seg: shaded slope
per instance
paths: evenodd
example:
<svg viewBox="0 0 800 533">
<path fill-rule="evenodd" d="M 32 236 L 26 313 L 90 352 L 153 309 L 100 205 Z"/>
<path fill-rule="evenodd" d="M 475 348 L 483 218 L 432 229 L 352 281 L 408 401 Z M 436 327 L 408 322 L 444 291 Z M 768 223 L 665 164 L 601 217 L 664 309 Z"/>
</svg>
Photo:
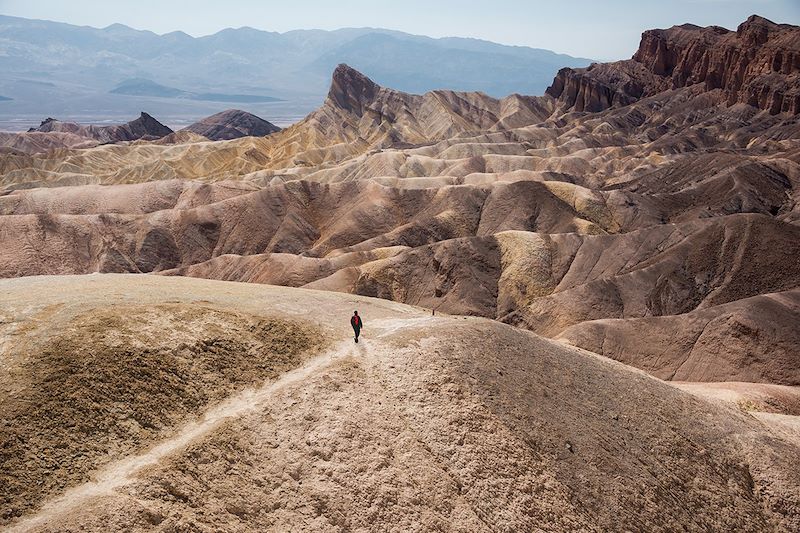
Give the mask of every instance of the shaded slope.
<svg viewBox="0 0 800 533">
<path fill-rule="evenodd" d="M 280 128 L 261 118 L 241 110 L 230 109 L 205 118 L 183 129 L 198 134 L 210 140 L 226 140 L 249 136 L 265 136 L 280 131 Z"/>
<path fill-rule="evenodd" d="M 719 304 L 764 293 L 790 289 L 800 285 L 800 266 L 796 249 L 798 244 L 797 227 L 775 222 L 766 217 L 741 215 L 734 217 L 673 227 L 667 226 L 618 237 L 593 239 L 579 248 L 571 262 L 568 273 L 558 281 L 553 293 L 529 304 L 505 319 L 515 323 L 522 323 L 543 334 L 554 335 L 568 326 L 582 321 L 603 318 L 638 317 L 685 313 L 695 308 Z"/>
<path fill-rule="evenodd" d="M 0 240 L 6 250 L 13 251 L 0 257 L 0 273 L 7 277 L 40 273 L 127 272 L 150 272 L 198 263 L 223 254 L 247 255 L 274 252 L 322 257 L 335 252 L 364 251 L 392 246 L 419 246 L 448 239 L 479 234 L 485 224 L 492 223 L 492 230 L 539 227 L 544 231 L 601 231 L 538 184 L 524 183 L 482 188 L 456 187 L 441 189 L 395 189 L 364 181 L 330 185 L 302 182 L 279 184 L 254 191 L 203 186 L 185 187 L 178 182 L 127 187 L 147 195 L 124 214 L 113 214 L 113 206 L 120 201 L 120 188 L 103 189 L 103 193 L 90 202 L 80 196 L 63 195 L 65 215 L 47 211 L 56 198 L 45 191 L 26 202 L 27 193 L 1 198 L 8 212 L 33 214 L 10 214 L 0 218 Z M 523 190 L 530 186 L 541 190 L 540 201 L 532 205 L 522 196 L 508 193 L 507 188 Z M 106 206 L 99 215 L 96 202 Z M 197 206 L 189 198 L 198 193 Z M 177 194 L 185 202 L 178 206 Z M 164 210 L 140 214 L 158 208 Z"/>
<path fill-rule="evenodd" d="M 326 102 L 301 122 L 268 136 L 209 142 L 190 132 L 179 132 L 161 140 L 32 155 L 8 151 L 0 159 L 1 209 L 0 242 L 9 253 L 0 258 L 0 272 L 5 276 L 102 271 L 151 272 L 311 287 L 375 295 L 438 309 L 495 318 L 551 336 L 588 321 L 677 316 L 798 287 L 797 225 L 800 220 L 800 126 L 797 114 L 739 100 L 742 93 L 775 75 L 792 84 L 795 27 L 776 26 L 754 19 L 745 23 L 739 33 L 690 26 L 645 33 L 637 60 L 594 66 L 578 76 L 638 90 L 637 94 L 588 87 L 584 103 L 593 101 L 592 90 L 609 101 L 591 113 L 549 96 L 492 98 L 484 94 L 440 91 L 414 95 L 383 87 L 344 64 L 334 70 Z M 741 367 L 730 369 L 730 376 L 761 375 L 748 351 L 771 347 L 754 336 L 730 346 Z M 682 353 L 683 340 L 662 336 L 665 352 Z M 60 191 L 17 190 L 65 184 L 94 184 Z M 164 185 L 99 187 L 95 184 L 118 184 L 164 180 Z M 793 336 L 776 333 L 776 343 L 792 344 Z"/>
<path fill-rule="evenodd" d="M 320 342 L 319 333 L 306 325 L 283 320 L 252 317 L 199 305 L 128 305 L 111 309 L 93 309 L 77 314 L 57 312 L 61 304 L 51 304 L 29 320 L 48 316 L 48 330 L 45 336 L 29 321 L 25 337 L 9 344 L 4 336 L 2 357 L 6 369 L 0 383 L 3 392 L 0 407 L 5 422 L 0 457 L 3 471 L 0 496 L 0 524 L 38 507 L 47 495 L 88 480 L 90 472 L 171 434 L 174 428 L 239 389 L 278 375 L 300 364 Z M 153 331 L 171 330 L 170 339 L 154 339 Z M 11 330 L 19 325 L 20 315 L 16 315 Z M 35 356 L 26 355 L 33 348 Z"/>
</svg>

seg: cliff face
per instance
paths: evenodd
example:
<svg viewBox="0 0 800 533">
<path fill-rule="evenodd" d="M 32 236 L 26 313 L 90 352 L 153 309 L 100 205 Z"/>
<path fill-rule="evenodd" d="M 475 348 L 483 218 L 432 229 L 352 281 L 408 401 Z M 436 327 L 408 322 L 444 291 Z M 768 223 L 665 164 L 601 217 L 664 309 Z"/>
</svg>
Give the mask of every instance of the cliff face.
<svg viewBox="0 0 800 533">
<path fill-rule="evenodd" d="M 552 85 L 546 90 L 548 94 L 564 102 L 576 111 L 598 112 L 612 107 L 628 105 L 643 96 L 656 93 L 667 88 L 665 80 L 649 71 L 639 63 L 629 60 L 603 64 L 594 64 L 584 69 L 563 68 L 558 73 Z"/>
<path fill-rule="evenodd" d="M 375 99 L 380 89 L 378 85 L 366 76 L 354 69 L 344 64 L 339 64 L 332 75 L 332 80 L 328 95 L 328 100 L 344 110 L 351 111 L 360 115 L 364 112 L 364 108 Z"/>
<path fill-rule="evenodd" d="M 666 89 L 675 89 L 702 83 L 707 91 L 721 89 L 726 104 L 745 103 L 772 113 L 800 114 L 800 27 L 776 23 L 753 15 L 734 32 L 715 26 L 703 28 L 688 24 L 664 30 L 650 30 L 643 33 L 639 48 L 631 60 L 592 66 L 585 69 L 561 69 L 547 93 L 578 111 L 599 111 L 613 106 L 626 105 L 639 98 L 653 95 Z"/>
</svg>

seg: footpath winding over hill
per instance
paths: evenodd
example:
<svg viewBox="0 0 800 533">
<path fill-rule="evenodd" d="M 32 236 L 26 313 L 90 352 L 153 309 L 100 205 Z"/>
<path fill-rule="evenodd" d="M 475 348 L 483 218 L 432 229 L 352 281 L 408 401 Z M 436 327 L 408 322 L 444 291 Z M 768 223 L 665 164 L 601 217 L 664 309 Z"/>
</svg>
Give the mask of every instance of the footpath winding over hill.
<svg viewBox="0 0 800 533">
<path fill-rule="evenodd" d="M 44 487 L 36 505 L 15 518 L 6 501 L 2 513 L 12 531 L 196 530 L 255 531 L 441 530 L 451 531 L 584 530 L 790 531 L 800 528 L 800 436 L 787 425 L 724 400 L 706 400 L 613 361 L 487 319 L 438 315 L 397 303 L 344 294 L 193 279 L 131 275 L 92 275 L 1 280 L 0 355 L 2 366 L 0 409 L 11 422 L 37 408 L 29 386 L 32 370 L 46 372 L 37 346 L 55 346 L 82 371 L 83 387 L 72 389 L 76 405 L 91 397 L 93 410 L 110 415 L 105 425 L 92 421 L 40 418 L 38 431 L 80 436 L 66 467 L 43 471 Z M 180 360 L 182 370 L 159 368 L 147 380 L 167 398 L 174 389 L 208 392 L 207 402 L 168 415 L 166 406 L 152 406 L 158 434 L 137 446 L 130 443 L 152 430 L 121 411 L 127 389 L 106 389 L 106 395 L 93 395 L 108 376 L 88 371 L 98 364 L 97 352 L 112 355 L 124 370 L 126 360 L 142 361 L 142 345 L 159 350 L 158 361 Z M 210 383 L 206 366 L 214 349 L 186 350 L 190 346 L 231 346 L 240 343 L 216 361 L 236 356 L 238 366 L 272 369 L 270 373 L 253 372 L 251 382 Z M 118 456 L 101 459 L 79 479 L 70 476 L 86 446 L 110 441 Z M 364 342 L 352 345 L 346 320 L 356 307 L 365 318 Z M 281 364 L 275 364 L 281 337 L 264 336 L 264 323 L 292 333 Z M 23 479 L 27 468 L 10 469 L 4 455 L 4 479 Z M 141 390 L 142 380 L 132 375 L 129 389 Z M 105 350 L 81 350 L 79 339 Z M 99 318 L 104 322 L 101 336 L 90 326 Z M 19 398 L 33 398 L 34 405 L 19 407 Z"/>
</svg>

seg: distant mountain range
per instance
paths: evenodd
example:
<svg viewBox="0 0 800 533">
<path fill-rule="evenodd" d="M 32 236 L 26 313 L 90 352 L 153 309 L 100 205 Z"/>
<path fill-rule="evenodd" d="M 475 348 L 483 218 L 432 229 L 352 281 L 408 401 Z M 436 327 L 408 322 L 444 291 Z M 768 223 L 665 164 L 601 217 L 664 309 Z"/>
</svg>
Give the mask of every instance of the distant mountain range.
<svg viewBox="0 0 800 533">
<path fill-rule="evenodd" d="M 333 31 L 301 30 L 279 33 L 262 31 L 251 28 L 226 29 L 212 35 L 196 38 L 179 31 L 161 35 L 116 24 L 101 29 L 46 21 L 0 16 L 0 93 L 14 99 L 13 110 L 6 103 L 0 109 L 0 118 L 55 116 L 113 120 L 145 108 L 163 117 L 194 119 L 225 109 L 228 102 L 251 104 L 247 109 L 272 119 L 307 114 L 323 100 L 335 65 L 345 62 L 383 84 L 414 93 L 443 88 L 467 91 L 482 91 L 495 97 L 513 93 L 542 94 L 560 67 L 585 67 L 591 60 L 557 54 L 547 50 L 509 46 L 474 39 L 458 38 L 436 39 L 376 28 L 350 28 Z"/>
<path fill-rule="evenodd" d="M 151 80 L 140 78 L 135 78 L 124 81 L 109 92 L 115 94 L 134 96 L 147 96 L 163 98 L 185 98 L 204 101 L 253 103 L 262 102 L 278 102 L 282 99 L 266 96 L 247 94 L 201 93 L 196 93 L 162 85 Z"/>
</svg>

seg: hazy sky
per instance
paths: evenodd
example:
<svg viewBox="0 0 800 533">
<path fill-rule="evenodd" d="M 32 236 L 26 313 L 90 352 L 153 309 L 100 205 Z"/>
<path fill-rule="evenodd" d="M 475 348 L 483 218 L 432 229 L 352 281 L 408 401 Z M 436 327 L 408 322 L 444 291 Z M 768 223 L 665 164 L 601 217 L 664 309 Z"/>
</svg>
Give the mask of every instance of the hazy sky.
<svg viewBox="0 0 800 533">
<path fill-rule="evenodd" d="M 435 37 L 450 36 L 476 37 L 506 44 L 524 45 L 548 49 L 572 55 L 606 60 L 630 57 L 637 47 L 640 34 L 644 29 L 665 27 L 686 22 L 702 25 L 714 24 L 733 29 L 750 15 L 756 13 L 777 22 L 800 24 L 800 0 L 572 0 L 561 2 L 554 0 L 495 0 L 483 1 L 461 0 L 342 0 L 338 1 L 318 0 L 272 1 L 240 0 L 147 0 L 125 1 L 98 0 L 0 0 L 0 14 L 43 19 L 100 27 L 119 22 L 138 29 L 147 29 L 159 33 L 181 30 L 195 36 L 210 34 L 227 27 L 251 26 L 260 29 L 280 32 L 308 28 L 333 29 L 344 27 L 382 27 Z"/>
</svg>

